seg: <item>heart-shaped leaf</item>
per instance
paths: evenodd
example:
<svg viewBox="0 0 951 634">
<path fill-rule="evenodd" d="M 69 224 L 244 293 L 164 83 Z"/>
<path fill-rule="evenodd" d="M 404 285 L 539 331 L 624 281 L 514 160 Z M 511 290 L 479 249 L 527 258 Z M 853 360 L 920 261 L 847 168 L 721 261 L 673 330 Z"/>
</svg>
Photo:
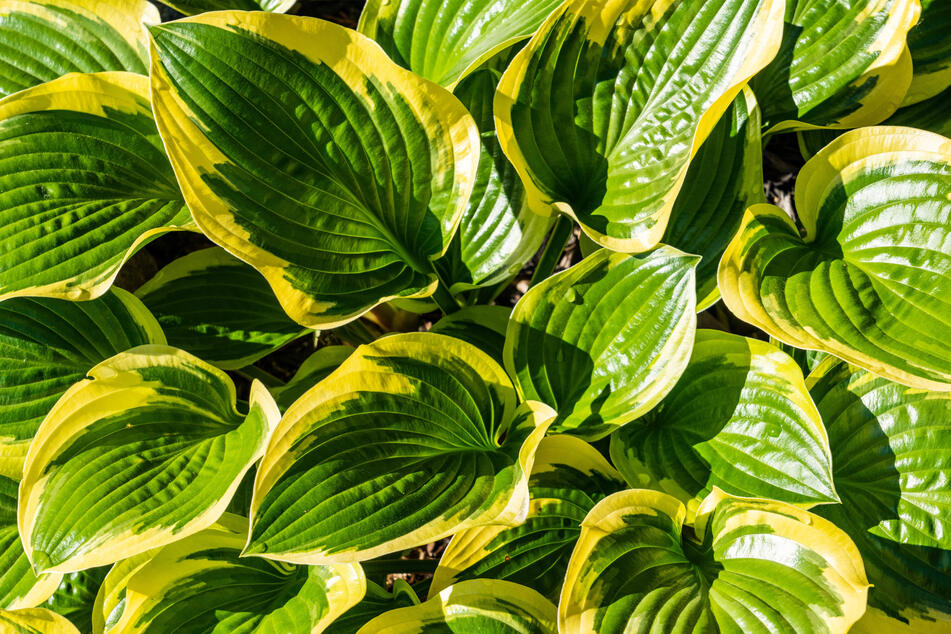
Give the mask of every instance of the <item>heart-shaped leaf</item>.
<svg viewBox="0 0 951 634">
<path fill-rule="evenodd" d="M 445 589 L 427 601 L 416 606 L 392 610 L 372 620 L 359 630 L 358 634 L 411 634 L 421 632 L 451 632 L 461 634 L 499 633 L 556 634 L 556 608 L 552 603 L 530 588 L 503 580 L 469 580 Z"/>
<path fill-rule="evenodd" d="M 480 150 L 478 130 L 463 106 L 449 92 L 397 66 L 368 38 L 343 27 L 315 19 L 269 13 L 217 12 L 153 27 L 152 95 L 159 128 L 197 224 L 211 239 L 259 270 L 267 279 L 288 315 L 308 327 L 332 327 L 353 320 L 384 300 L 430 296 L 437 286 L 432 261 L 444 254 L 464 212 L 475 179 Z"/>
<path fill-rule="evenodd" d="M 690 361 L 676 385 L 660 404 L 640 419 L 619 429 L 611 438 L 611 459 L 633 488 L 650 486 L 675 496 L 692 510 L 715 486 L 732 495 L 765 498 L 805 505 L 838 501 L 832 479 L 832 460 L 825 428 L 806 387 L 801 370 L 792 358 L 769 343 L 712 330 L 698 330 Z"/>
<path fill-rule="evenodd" d="M 557 430 L 595 440 L 647 412 L 665 396 L 686 366 L 693 342 L 696 323 L 694 269 L 698 258 L 664 246 L 646 254 L 628 255 L 600 250 L 576 265 L 537 284 L 520 299 L 513 312 L 507 332 L 504 352 L 505 364 L 522 398 L 545 402 L 558 412 Z"/>
<path fill-rule="evenodd" d="M 898 384 L 829 357 L 808 378 L 811 392 L 827 429 L 833 454 L 834 479 L 850 518 L 850 524 L 874 535 L 904 544 L 941 548 L 951 551 L 951 462 L 948 455 L 951 444 L 951 393 L 926 391 Z"/>
<path fill-rule="evenodd" d="M 703 143 L 687 172 L 683 187 L 677 197 L 662 242 L 687 252 L 703 256 L 695 270 L 697 294 L 697 312 L 704 310 L 721 298 L 716 278 L 720 258 L 739 227 L 746 209 L 752 204 L 766 202 L 763 190 L 762 149 L 759 110 L 752 92 L 745 87 L 731 107 Z"/>
<path fill-rule="evenodd" d="M 622 251 L 644 251 L 656 245 L 664 233 L 672 207 L 694 153 L 750 77 L 766 65 L 779 48 L 783 2 L 774 0 L 621 0 L 570 0 L 554 11 L 504 74 L 494 103 L 501 146 L 519 172 L 534 209 L 549 204 L 577 219 L 587 233 L 603 246 Z"/>
<path fill-rule="evenodd" d="M 255 270 L 221 249 L 215 247 L 190 253 L 172 262 L 137 290 L 136 294 L 158 320 L 166 334 L 169 343 L 223 369 L 238 369 L 250 364 L 291 341 L 312 332 L 303 328 L 286 315 L 264 278 Z"/>
<path fill-rule="evenodd" d="M 18 509 L 18 526 L 28 555 L 37 571 L 71 572 L 110 563 L 174 541 L 211 525 L 225 510 L 244 473 L 260 457 L 269 433 L 280 416 L 276 405 L 261 383 L 252 384 L 249 414 L 240 414 L 235 408 L 235 386 L 223 372 L 182 351 L 165 346 L 140 346 L 100 363 L 62 396 L 41 425 L 27 455 Z"/>
<path fill-rule="evenodd" d="M 47 413 L 72 384 L 84 378 L 93 366 L 116 354 L 139 345 L 165 343 L 165 337 L 158 323 L 138 299 L 124 291 L 115 287 L 96 300 L 81 302 L 44 298 L 14 298 L 0 302 L 0 475 L 19 481 L 23 472 L 23 463 L 30 443 Z"/>
<path fill-rule="evenodd" d="M 821 363 L 807 380 L 829 432 L 836 486 L 843 504 L 819 508 L 819 512 L 851 535 L 862 555 L 872 587 L 868 600 L 872 610 L 858 629 L 863 632 L 944 631 L 951 623 L 951 471 L 947 448 L 951 443 L 951 393 L 927 391 L 904 386 L 830 358 Z M 901 623 L 912 623 L 911 631 Z"/>
<path fill-rule="evenodd" d="M 272 436 L 257 473 L 252 506 L 252 531 L 245 553 L 292 562 L 316 564 L 334 561 L 360 561 L 434 541 L 469 527 L 493 523 L 518 524 L 528 513 L 528 479 L 536 448 L 555 415 L 548 406 L 530 402 L 516 409 L 515 391 L 501 366 L 469 343 L 434 333 L 409 333 L 385 337 L 359 348 L 336 370 L 290 407 Z"/>
<path fill-rule="evenodd" d="M 146 0 L 4 0 L 0 5 L 0 98 L 73 72 L 92 73 L 103 71 L 127 71 L 148 74 L 148 61 L 146 25 L 160 23 L 160 17 L 156 7 Z"/>
<path fill-rule="evenodd" d="M 320 631 L 361 600 L 365 590 L 365 577 L 358 563 L 300 567 L 257 558 L 239 558 L 249 527 L 245 518 L 224 514 L 214 526 L 157 550 L 130 574 L 123 570 L 111 572 L 105 583 L 111 589 L 120 587 L 125 601 L 121 611 L 105 631 L 118 633 L 205 632 L 310 633 Z"/>
<path fill-rule="evenodd" d="M 951 390 L 951 313 L 948 309 L 951 292 L 951 169 L 951 140 L 931 133 L 906 128 L 876 127 L 846 132 L 809 160 L 797 178 L 795 196 L 802 233 L 781 208 L 759 204 L 748 209 L 741 228 L 721 260 L 718 280 L 725 304 L 733 313 L 785 343 L 801 348 L 823 350 L 894 381 L 926 389 Z"/>
<path fill-rule="evenodd" d="M 524 0 L 517 2 L 505 0 L 455 0 L 448 2 L 441 0 L 367 0 L 357 30 L 377 41 L 394 61 L 421 76 L 451 89 L 464 77 L 496 54 L 531 35 L 562 0 Z"/>
<path fill-rule="evenodd" d="M 899 106 L 912 81 L 911 57 L 906 46 L 907 33 L 919 18 L 920 0 L 787 0 L 782 46 L 772 63 L 754 78 L 751 85 L 761 106 L 764 127 L 775 132 L 792 129 L 807 129 L 814 126 L 846 128 L 877 124 L 892 114 Z"/>
<path fill-rule="evenodd" d="M 455 534 L 442 556 L 429 591 L 435 593 L 460 581 L 478 578 L 503 579 L 529 586 L 554 601 L 558 599 L 571 553 L 580 534 L 582 521 L 595 504 L 608 495 L 625 488 L 625 483 L 619 474 L 596 449 L 578 438 L 562 434 L 546 437 L 539 445 L 529 482 L 530 510 L 525 522 L 518 526 L 486 526 L 466 530 Z"/>
<path fill-rule="evenodd" d="M 808 632 L 816 634 L 845 634 L 864 611 L 868 586 L 858 551 L 847 535 L 830 522 L 791 505 L 773 501 L 730 497 L 716 489 L 701 505 L 693 531 L 684 531 L 685 507 L 671 495 L 649 490 L 628 490 L 606 497 L 588 514 L 570 563 L 559 607 L 559 631 L 563 634 L 607 634 L 635 631 L 692 632 Z"/>
<path fill-rule="evenodd" d="M 92 74 L 72 74 L 17 93 L 0 102 L 0 300 L 16 296 L 43 296 L 85 301 L 100 296 L 110 287 L 122 264 L 135 250 L 162 232 L 190 225 L 190 218 L 155 126 L 149 102 L 147 78 L 133 73 L 108 72 Z"/>
</svg>

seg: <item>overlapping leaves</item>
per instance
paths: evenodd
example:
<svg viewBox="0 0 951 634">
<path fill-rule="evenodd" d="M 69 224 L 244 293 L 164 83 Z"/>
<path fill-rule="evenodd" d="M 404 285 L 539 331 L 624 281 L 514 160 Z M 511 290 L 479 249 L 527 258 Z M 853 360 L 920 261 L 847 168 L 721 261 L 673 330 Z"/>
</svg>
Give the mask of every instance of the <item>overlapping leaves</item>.
<svg viewBox="0 0 951 634">
<path fill-rule="evenodd" d="M 159 14 L 154 5 L 145 0 L 4 0 L 0 5 L 0 98 L 73 72 L 92 73 L 103 71 L 126 71 L 147 74 L 148 62 L 146 26 L 160 22 Z"/>
<path fill-rule="evenodd" d="M 746 82 L 772 58 L 779 45 L 783 3 L 772 0 L 705 0 L 622 2 L 575 0 L 566 2 L 551 15 L 509 67 L 501 81 L 494 106 L 500 143 L 519 173 L 530 197 L 539 205 L 549 204 L 577 219 L 588 234 L 601 245 L 621 251 L 643 251 L 655 246 L 663 235 L 691 157 Z"/>
<path fill-rule="evenodd" d="M 20 92 L 0 101 L 0 300 L 17 296 L 42 296 L 85 301 L 102 295 L 111 285 L 120 268 L 137 248 L 164 231 L 190 226 L 191 220 L 152 118 L 147 77 L 122 71 L 90 74 L 72 74 Z"/>
<path fill-rule="evenodd" d="M 611 459 L 632 486 L 653 486 L 678 498 L 692 510 L 715 486 L 733 495 L 772 499 L 799 504 L 838 502 L 832 479 L 832 462 L 827 435 L 798 366 L 787 354 L 764 342 L 710 330 L 698 330 L 690 361 L 671 392 L 646 416 L 619 429 L 611 438 Z"/>
<path fill-rule="evenodd" d="M 951 385 L 951 340 L 945 335 L 951 328 L 951 255 L 946 246 L 951 238 L 951 142 L 947 138 L 910 128 L 878 127 L 848 131 L 807 162 L 796 182 L 796 202 L 803 231 L 779 208 L 761 204 L 748 209 L 742 227 L 722 258 L 718 280 L 725 303 L 733 313 L 785 343 L 801 348 L 823 350 L 902 384 L 947 391 Z"/>
<path fill-rule="evenodd" d="M 260 456 L 269 433 L 279 417 L 276 405 L 260 383 L 253 384 L 249 414 L 238 413 L 234 384 L 221 371 L 178 349 L 156 345 L 136 347 L 98 364 L 64 394 L 41 425 L 27 455 L 18 508 L 18 526 L 28 557 L 37 571 L 70 572 L 107 564 L 174 541 L 209 526 L 224 510 L 244 474 Z"/>
<path fill-rule="evenodd" d="M 300 632 L 319 632 L 363 598 L 365 583 L 363 572 L 357 564 L 297 567 L 259 558 L 239 558 L 247 533 L 247 520 L 226 513 L 217 523 L 202 531 L 140 557 L 131 565 L 116 566 L 105 580 L 97 622 L 104 632 L 155 634 L 191 631 L 197 632 L 212 631 L 271 633 Z"/>
<path fill-rule="evenodd" d="M 694 267 L 698 258 L 669 247 L 661 247 L 644 255 L 626 255 L 602 249 L 568 270 L 553 276 L 531 289 L 514 308 L 507 332 L 504 351 L 505 363 L 522 397 L 547 403 L 559 413 L 555 429 L 593 439 L 600 438 L 651 409 L 671 388 L 688 362 L 696 325 Z"/>
<path fill-rule="evenodd" d="M 298 563 L 363 560 L 423 544 L 473 526 L 495 523 L 518 524 L 528 513 L 528 479 L 537 446 L 555 413 L 541 403 L 526 403 L 516 409 L 515 391 L 500 365 L 472 345 L 443 335 L 411 333 L 386 337 L 357 349 L 343 364 L 290 407 L 273 435 L 257 472 L 253 499 L 251 536 L 245 553 Z"/>
<path fill-rule="evenodd" d="M 858 552 L 847 536 L 830 522 L 790 505 L 771 501 L 729 497 L 716 490 L 701 506 L 693 532 L 683 531 L 686 508 L 673 497 L 655 491 L 634 490 L 617 493 L 599 502 L 584 521 L 582 534 L 572 556 L 559 608 L 559 631 L 565 634 L 626 632 L 638 626 L 659 631 L 782 631 L 844 634 L 863 613 L 868 586 Z M 807 577 L 808 583 L 795 581 Z"/>
</svg>

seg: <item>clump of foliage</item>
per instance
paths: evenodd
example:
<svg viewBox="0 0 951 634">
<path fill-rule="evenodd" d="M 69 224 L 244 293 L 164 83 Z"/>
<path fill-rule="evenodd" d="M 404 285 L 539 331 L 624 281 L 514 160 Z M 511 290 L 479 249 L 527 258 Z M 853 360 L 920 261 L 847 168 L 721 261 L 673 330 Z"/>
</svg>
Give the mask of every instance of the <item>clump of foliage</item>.
<svg viewBox="0 0 951 634">
<path fill-rule="evenodd" d="M 177 0 L 169 4 L 190 17 L 164 22 L 146 0 L 0 0 L 0 561 L 2 632 L 203 633 L 604 632 L 951 632 L 951 138 L 951 2 L 922 0 L 369 0 L 355 29 L 300 15 L 288 0 Z M 796 178 L 794 209 L 771 205 L 764 193 L 764 145 L 795 134 L 806 160 Z M 140 285 L 121 282 L 134 254 L 191 233 L 212 243 L 176 258 Z M 295 345 L 312 353 L 302 362 L 283 355 Z"/>
</svg>

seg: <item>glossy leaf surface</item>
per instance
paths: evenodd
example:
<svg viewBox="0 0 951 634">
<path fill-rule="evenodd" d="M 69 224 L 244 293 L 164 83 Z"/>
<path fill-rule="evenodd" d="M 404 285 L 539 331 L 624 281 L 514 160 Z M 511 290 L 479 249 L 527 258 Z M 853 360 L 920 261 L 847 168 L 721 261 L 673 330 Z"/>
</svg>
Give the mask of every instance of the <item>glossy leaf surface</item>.
<svg viewBox="0 0 951 634">
<path fill-rule="evenodd" d="M 627 632 L 639 627 L 646 631 L 723 632 L 800 632 L 844 634 L 863 613 L 868 586 L 859 553 L 847 536 L 830 522 L 790 505 L 772 501 L 729 497 L 716 490 L 700 507 L 694 529 L 696 538 L 682 532 L 686 508 L 668 494 L 646 490 L 629 490 L 605 498 L 589 513 L 571 560 L 559 607 L 559 630 L 562 634 Z"/>
<path fill-rule="evenodd" d="M 951 619 L 951 466 L 946 455 L 951 438 L 951 393 L 931 392 L 904 386 L 830 358 L 818 366 L 809 378 L 810 388 L 829 431 L 834 459 L 834 477 L 843 504 L 820 508 L 819 512 L 847 531 L 861 551 L 872 587 L 868 602 L 886 621 L 871 620 L 889 628 L 887 617 L 909 620 Z M 926 622 L 921 624 L 922 631 L 929 631 Z"/>
<path fill-rule="evenodd" d="M 905 106 L 918 103 L 932 98 L 951 87 L 951 31 L 948 27 L 951 22 L 951 4 L 942 0 L 921 0 L 921 14 L 918 22 L 908 34 L 908 46 L 913 60 L 914 74 L 911 86 L 903 102 Z"/>
<path fill-rule="evenodd" d="M 239 632 L 253 634 L 318 633 L 361 599 L 365 590 L 365 578 L 358 564 L 336 564 L 325 566 L 297 567 L 258 558 L 238 557 L 247 535 L 247 520 L 226 513 L 214 526 L 157 550 L 129 576 L 121 569 L 106 581 L 107 587 L 120 586 L 124 589 L 124 605 L 107 632 L 130 634 L 163 634 L 171 632 Z"/>
<path fill-rule="evenodd" d="M 351 321 L 381 302 L 398 297 L 426 297 L 435 290 L 436 280 L 431 261 L 444 254 L 464 212 L 475 178 L 480 149 L 477 128 L 465 109 L 449 92 L 397 66 L 367 37 L 325 21 L 269 13 L 217 12 L 154 27 L 152 89 L 156 119 L 197 224 L 213 240 L 263 273 L 288 315 L 307 327 L 332 327 Z"/>
<path fill-rule="evenodd" d="M 687 252 L 703 256 L 695 270 L 697 294 L 697 312 L 706 309 L 720 298 L 716 277 L 720 258 L 739 227 L 746 208 L 753 204 L 765 202 L 763 190 L 762 149 L 759 110 L 752 92 L 744 88 L 704 142 L 688 169 L 683 186 L 674 204 L 662 242 Z"/>
<path fill-rule="evenodd" d="M 764 127 L 772 130 L 807 129 L 812 126 L 846 128 L 880 123 L 898 108 L 912 80 L 911 57 L 906 47 L 908 31 L 918 20 L 920 5 L 918 0 L 788 0 L 782 46 L 772 63 L 750 83 L 762 107 Z"/>
<path fill-rule="evenodd" d="M 446 255 L 437 264 L 455 289 L 486 286 L 504 281 L 519 272 L 538 250 L 552 222 L 547 209 L 531 210 L 517 172 L 502 151 L 496 133 L 493 112 L 493 99 L 500 75 L 512 56 L 507 52 L 498 55 L 461 82 L 453 92 L 473 116 L 480 132 L 481 151 L 474 188 L 457 233 Z"/>
<path fill-rule="evenodd" d="M 479 527 L 456 533 L 442 556 L 430 587 L 431 594 L 463 580 L 479 578 L 502 579 L 518 583 L 532 588 L 554 601 L 558 600 L 570 556 L 581 530 L 581 523 L 595 504 L 608 495 L 625 488 L 624 480 L 596 449 L 576 437 L 565 435 L 548 436 L 540 443 L 529 482 L 530 510 L 525 522 L 517 527 L 495 526 Z"/>
<path fill-rule="evenodd" d="M 459 634 L 480 634 L 486 632 L 505 634 L 556 634 L 556 609 L 552 603 L 530 588 L 506 581 L 496 580 L 470 580 L 442 590 L 439 594 L 419 605 L 390 611 L 368 622 L 357 634 L 412 634 L 432 631 Z"/>
<path fill-rule="evenodd" d="M 358 30 L 377 41 L 394 61 L 421 76 L 446 87 L 453 87 L 465 76 L 494 55 L 515 43 L 532 35 L 548 15 L 559 5 L 561 0 L 525 0 L 518 2 L 503 0 L 368 0 L 361 16 Z"/>
<path fill-rule="evenodd" d="M 250 364 L 287 343 L 310 332 L 289 318 L 284 312 L 264 278 L 256 270 L 216 247 L 191 253 L 172 262 L 137 290 L 136 294 L 157 318 L 167 336 L 169 343 L 223 369 L 237 369 Z"/>
<path fill-rule="evenodd" d="M 164 231 L 188 226 L 191 221 L 152 118 L 146 77 L 130 73 L 113 72 L 92 74 L 72 74 L 20 92 L 0 101 L 0 300 L 16 296 L 42 296 L 85 301 L 102 295 L 111 285 L 121 266 L 137 248 Z"/>
<path fill-rule="evenodd" d="M 793 359 L 769 343 L 712 330 L 698 330 L 689 364 L 671 392 L 648 414 L 617 431 L 611 438 L 611 458 L 632 487 L 652 487 L 670 494 L 693 509 L 715 486 L 732 495 L 765 498 L 805 505 L 838 501 L 832 478 L 832 463 L 826 431 L 805 384 L 801 371 Z"/>
<path fill-rule="evenodd" d="M 46 298 L 14 298 L 0 302 L 0 475 L 19 481 L 22 475 L 23 463 L 29 444 L 47 413 L 72 384 L 82 379 L 93 366 L 116 354 L 142 344 L 165 344 L 165 337 L 157 321 L 135 297 L 120 289 L 113 289 L 97 299 L 85 303 Z"/>
<path fill-rule="evenodd" d="M 878 127 L 854 130 L 839 137 L 808 162 L 797 178 L 795 196 L 802 233 L 780 208 L 761 204 L 748 209 L 742 227 L 720 262 L 719 284 L 725 303 L 733 313 L 783 342 L 800 348 L 822 350 L 901 383 L 927 389 L 951 390 L 951 341 L 945 334 L 951 330 L 951 198 L 951 141 L 941 136 L 908 128 Z"/>
<path fill-rule="evenodd" d="M 696 324 L 694 274 L 697 258 L 665 246 L 646 254 L 626 255 L 602 249 L 571 268 L 539 283 L 520 299 L 512 314 L 505 341 L 505 363 L 522 398 L 545 402 L 558 412 L 557 430 L 596 440 L 650 410 L 673 386 L 689 359 Z"/>
<path fill-rule="evenodd" d="M 518 524 L 528 513 L 528 479 L 537 446 L 555 413 L 541 403 L 527 403 L 516 410 L 515 390 L 499 364 L 470 344 L 433 332 L 390 335 L 358 349 L 336 370 L 290 407 L 272 436 L 257 473 L 252 508 L 252 530 L 246 553 L 297 563 L 360 561 L 434 541 L 469 527 L 491 523 Z"/>
<path fill-rule="evenodd" d="M 494 105 L 500 144 L 520 174 L 533 205 L 551 205 L 577 219 L 587 234 L 603 246 L 626 252 L 645 251 L 660 242 L 691 158 L 747 80 L 771 60 L 780 42 L 783 3 L 773 0 L 571 0 L 557 9 L 516 57 L 501 80 Z"/>
<path fill-rule="evenodd" d="M 166 346 L 141 346 L 111 358 L 89 370 L 88 377 L 70 387 L 40 426 L 26 459 L 18 509 L 18 525 L 26 550 L 37 570 L 70 572 L 108 564 L 182 538 L 209 526 L 224 511 L 243 475 L 262 454 L 268 434 L 280 417 L 276 405 L 260 383 L 252 384 L 250 413 L 244 415 L 235 410 L 235 387 L 226 374 L 186 353 Z"/>
</svg>

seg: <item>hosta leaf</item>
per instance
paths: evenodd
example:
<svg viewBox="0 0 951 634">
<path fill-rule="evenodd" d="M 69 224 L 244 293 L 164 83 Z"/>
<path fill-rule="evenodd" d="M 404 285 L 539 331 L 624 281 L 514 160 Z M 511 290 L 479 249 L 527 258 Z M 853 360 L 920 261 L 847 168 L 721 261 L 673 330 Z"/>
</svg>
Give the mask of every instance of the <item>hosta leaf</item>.
<svg viewBox="0 0 951 634">
<path fill-rule="evenodd" d="M 31 608 L 33 609 L 5 610 L 0 610 L 0 629 L 6 634 L 78 634 L 76 627 L 66 618 L 52 611 L 42 608 Z"/>
<path fill-rule="evenodd" d="M 506 581 L 496 580 L 469 580 L 442 590 L 439 594 L 419 605 L 390 611 L 372 620 L 359 630 L 359 634 L 412 634 L 420 632 L 452 632 L 456 634 L 480 634 L 489 632 L 503 634 L 556 634 L 556 608 L 552 603 L 530 588 Z"/>
<path fill-rule="evenodd" d="M 622 251 L 645 251 L 661 240 L 690 159 L 749 78 L 766 65 L 779 47 L 783 3 L 775 0 L 570 0 L 557 9 L 516 57 L 501 80 L 494 105 L 500 144 L 518 171 L 534 205 L 550 204 L 577 219 L 587 233 L 603 246 Z"/>
<path fill-rule="evenodd" d="M 121 615 L 106 632 L 166 634 L 172 632 L 244 632 L 257 634 L 320 633 L 326 626 L 360 600 L 365 590 L 364 573 L 358 564 L 338 564 L 302 567 L 288 565 L 259 558 L 240 558 L 239 554 L 247 535 L 247 519 L 225 514 L 218 523 L 200 532 L 161 548 L 129 575 L 120 570 L 121 579 L 116 580 L 126 588 Z"/>
<path fill-rule="evenodd" d="M 357 30 L 377 41 L 391 58 L 402 66 L 431 81 L 450 88 L 492 56 L 515 43 L 532 35 L 550 13 L 560 4 L 561 0 L 524 0 L 517 2 L 501 0 L 368 0 L 361 16 Z"/>
<path fill-rule="evenodd" d="M 276 405 L 261 383 L 251 385 L 250 412 L 244 416 L 235 409 L 235 387 L 225 373 L 182 351 L 165 346 L 140 346 L 100 363 L 66 392 L 42 423 L 27 456 L 18 509 L 19 531 L 34 567 L 40 571 L 71 572 L 109 563 L 182 538 L 208 526 L 225 510 L 244 473 L 260 457 L 269 432 L 279 417 Z"/>
<path fill-rule="evenodd" d="M 906 46 L 906 35 L 918 19 L 920 8 L 919 0 L 788 0 L 782 46 L 776 58 L 750 83 L 761 106 L 764 127 L 776 131 L 817 126 L 843 128 L 877 124 L 885 119 L 899 107 L 912 79 L 911 57 Z"/>
<path fill-rule="evenodd" d="M 60 585 L 44 604 L 45 607 L 66 617 L 77 627 L 81 634 L 89 634 L 93 633 L 92 617 L 96 596 L 109 569 L 107 566 L 64 575 Z"/>
<path fill-rule="evenodd" d="M 159 0 L 165 4 L 185 15 L 195 15 L 203 12 L 229 10 L 264 11 L 283 13 L 289 10 L 296 4 L 297 0 Z"/>
<path fill-rule="evenodd" d="M 129 348 L 150 343 L 165 344 L 165 337 L 157 321 L 135 297 L 115 287 L 96 300 L 77 302 L 46 298 L 14 298 L 0 302 L 0 475 L 19 480 L 22 476 L 23 464 L 29 444 L 47 413 L 72 384 L 84 378 L 89 370 L 98 363 Z M 14 509 L 16 504 L 14 487 Z"/>
<path fill-rule="evenodd" d="M 97 634 L 102 634 L 112 629 L 118 622 L 127 603 L 126 597 L 128 580 L 150 561 L 162 548 L 159 547 L 121 560 L 111 566 L 97 593 L 92 614 L 93 631 Z"/>
<path fill-rule="evenodd" d="M 267 13 L 217 12 L 154 27 L 152 89 L 157 122 L 196 222 L 210 238 L 259 270 L 266 277 L 286 312 L 298 322 L 310 327 L 331 327 L 345 323 L 392 297 L 429 297 L 437 286 L 432 261 L 444 254 L 461 218 L 474 183 L 480 150 L 477 126 L 459 102 L 449 92 L 393 64 L 371 40 L 348 29 L 319 20 Z"/>
<path fill-rule="evenodd" d="M 921 15 L 918 22 L 908 34 L 908 45 L 913 60 L 914 76 L 910 87 L 903 102 L 905 106 L 918 103 L 934 97 L 951 86 L 951 32 L 948 27 L 951 22 L 951 4 L 944 0 L 921 0 Z"/>
<path fill-rule="evenodd" d="M 16 512 L 17 508 L 17 481 L 0 475 L 0 609 L 33 608 L 43 603 L 55 592 L 60 583 L 62 576 L 58 574 L 47 574 L 35 575 L 24 551 L 17 528 Z"/>
<path fill-rule="evenodd" d="M 555 602 L 558 598 L 570 555 L 581 530 L 581 523 L 596 503 L 608 495 L 625 488 L 624 480 L 596 449 L 576 437 L 564 435 L 546 437 L 540 444 L 529 482 L 530 510 L 524 523 L 516 527 L 488 526 L 469 529 L 456 534 L 442 556 L 431 585 L 431 594 L 463 580 L 478 578 L 506 579 L 533 588 Z"/>
<path fill-rule="evenodd" d="M 524 190 L 516 170 L 502 152 L 496 134 L 493 113 L 493 100 L 500 74 L 512 55 L 504 52 L 462 81 L 453 92 L 471 113 L 480 131 L 482 148 L 473 192 L 457 233 L 446 255 L 437 264 L 457 290 L 501 283 L 520 271 L 524 265 L 538 250 L 552 221 L 545 209 L 540 216 L 529 209 Z"/>
<path fill-rule="evenodd" d="M 148 74 L 148 61 L 146 25 L 160 23 L 160 16 L 155 6 L 145 0 L 1 0 L 0 5 L 0 98 L 72 72 L 91 73 L 103 71 L 127 71 Z"/>
<path fill-rule="evenodd" d="M 500 366 L 473 345 L 433 332 L 392 335 L 359 348 L 336 370 L 289 408 L 271 438 L 257 473 L 252 509 L 252 530 L 246 553 L 297 563 L 364 560 L 434 541 L 469 527 L 491 523 L 518 524 L 528 512 L 528 479 L 536 448 L 555 413 L 541 403 L 528 403 L 516 409 L 514 388 Z"/>
<path fill-rule="evenodd" d="M 687 172 L 683 187 L 677 197 L 662 241 L 686 252 L 701 255 L 702 259 L 696 267 L 697 311 L 702 311 L 717 301 L 720 296 L 716 279 L 719 260 L 739 226 L 746 208 L 752 204 L 764 202 L 761 140 L 759 111 L 753 93 L 745 87 L 725 115 L 714 128 L 699 150 Z"/>
<path fill-rule="evenodd" d="M 900 621 L 915 623 L 914 632 L 945 631 L 951 621 L 951 478 L 947 447 L 951 441 L 951 394 L 909 388 L 830 358 L 820 364 L 808 378 L 810 389 L 829 432 L 836 486 L 843 504 L 820 507 L 817 511 L 847 532 L 861 552 L 872 588 L 868 598 L 871 611 L 856 629 L 861 632 L 902 632 Z"/>
<path fill-rule="evenodd" d="M 190 218 L 152 119 L 146 77 L 130 73 L 110 72 L 84 75 L 72 74 L 20 92 L 0 101 L 0 300 L 15 296 L 45 296 L 84 301 L 100 296 L 109 288 L 123 263 L 138 248 L 164 231 L 189 225 Z"/>
<path fill-rule="evenodd" d="M 852 525 L 871 534 L 905 544 L 951 549 L 951 461 L 948 456 L 951 445 L 951 393 L 927 391 L 904 386 L 830 358 L 823 362 L 809 377 L 810 389 L 827 428 L 834 458 L 834 478 Z"/>
<path fill-rule="evenodd" d="M 172 262 L 137 290 L 136 294 L 156 317 L 166 334 L 169 343 L 223 369 L 237 369 L 250 364 L 287 343 L 310 332 L 289 318 L 284 312 L 264 278 L 256 271 L 217 246 L 186 255 Z"/>
<path fill-rule="evenodd" d="M 302 363 L 292 378 L 283 386 L 271 390 L 275 400 L 282 412 L 284 411 L 306 392 L 325 378 L 347 359 L 353 351 L 352 347 L 341 345 L 336 346 L 326 346 L 316 351 Z"/>
<path fill-rule="evenodd" d="M 696 325 L 694 270 L 698 258 L 664 246 L 646 254 L 628 256 L 602 249 L 576 265 L 541 282 L 522 297 L 513 311 L 505 342 L 505 363 L 522 398 L 545 402 L 559 412 L 555 429 L 595 440 L 650 410 L 672 387 L 688 362 Z"/>
<path fill-rule="evenodd" d="M 700 507 L 694 533 L 682 533 L 686 509 L 678 500 L 662 492 L 630 489 L 603 499 L 588 515 L 571 559 L 559 607 L 559 631 L 564 634 L 646 631 L 680 632 L 808 632 L 813 634 L 844 633 L 863 614 L 868 586 L 858 551 L 848 537 L 830 522 L 791 505 L 773 501 L 730 497 L 716 489 Z"/>
<path fill-rule="evenodd" d="M 465 307 L 440 319 L 431 329 L 432 332 L 451 336 L 472 344 L 490 356 L 500 364 L 503 364 L 503 352 L 506 331 L 512 310 L 503 306 L 480 306 Z"/>
<path fill-rule="evenodd" d="M 611 436 L 611 459 L 633 488 L 651 485 L 681 500 L 691 511 L 715 486 L 732 495 L 765 498 L 806 505 L 838 501 L 832 478 L 832 459 L 824 424 L 807 390 L 801 369 L 789 355 L 765 342 L 712 330 L 698 330 L 689 364 L 671 392 L 651 412 Z"/>
<path fill-rule="evenodd" d="M 783 342 L 800 348 L 823 350 L 895 381 L 926 389 L 951 390 L 951 309 L 951 198 L 951 141 L 941 136 L 908 128 L 880 127 L 854 130 L 842 135 L 807 163 L 797 178 L 795 196 L 802 233 L 782 210 L 766 204 L 749 208 L 741 229 L 720 261 L 719 284 L 725 303 L 733 313 Z"/>
<path fill-rule="evenodd" d="M 369 621 L 390 610 L 418 605 L 419 600 L 413 588 L 403 579 L 395 579 L 393 583 L 393 593 L 388 592 L 378 585 L 368 580 L 365 596 L 361 601 L 339 617 L 324 630 L 324 634 L 354 634 Z"/>
</svg>

